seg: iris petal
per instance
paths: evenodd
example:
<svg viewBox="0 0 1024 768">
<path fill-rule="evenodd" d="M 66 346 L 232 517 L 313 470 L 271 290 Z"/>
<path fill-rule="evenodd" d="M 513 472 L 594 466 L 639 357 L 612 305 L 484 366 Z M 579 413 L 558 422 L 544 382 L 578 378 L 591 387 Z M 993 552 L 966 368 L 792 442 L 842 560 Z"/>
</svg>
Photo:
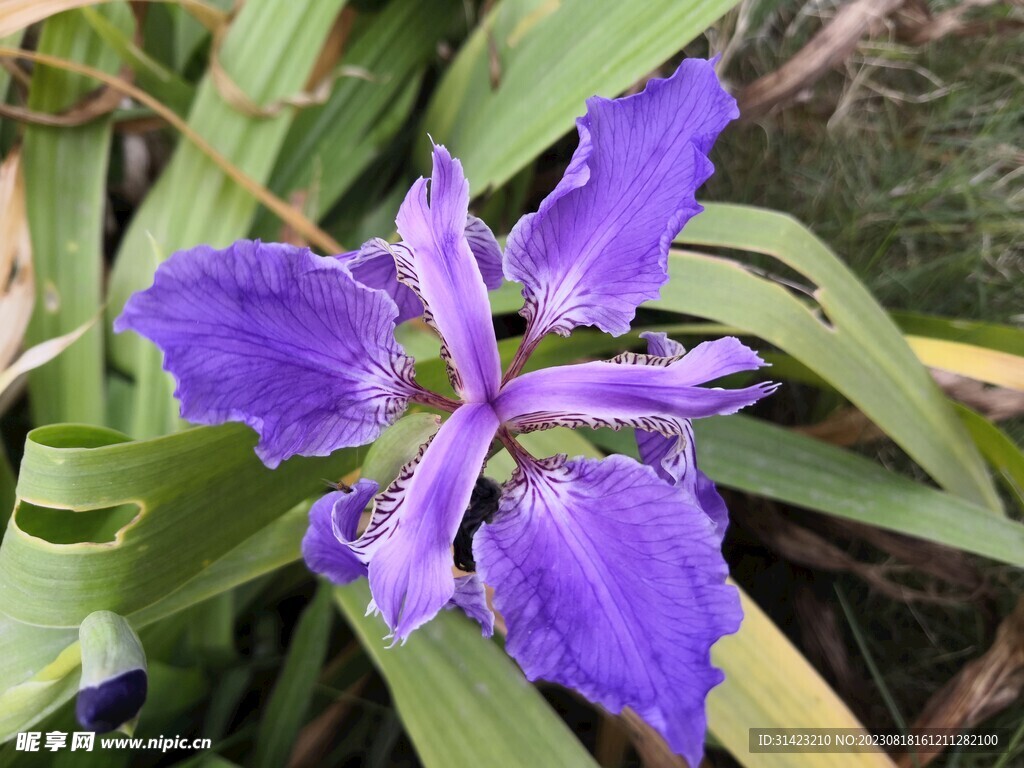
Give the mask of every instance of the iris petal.
<svg viewBox="0 0 1024 768">
<path fill-rule="evenodd" d="M 452 158 L 443 146 L 435 146 L 433 154 L 433 173 L 430 181 L 422 178 L 413 184 L 399 211 L 397 225 L 404 242 L 391 248 L 398 268 L 398 279 L 417 292 L 425 307 L 425 319 L 438 331 L 443 341 L 442 353 L 448 363 L 453 385 L 464 401 L 487 402 L 496 394 L 501 374 L 497 347 L 484 280 L 467 238 L 469 188 L 460 163 Z"/>
<path fill-rule="evenodd" d="M 165 353 L 164 366 L 176 379 L 182 418 L 204 425 L 240 420 L 259 432 L 258 455 L 271 469 L 292 455 L 323 456 L 339 448 L 367 444 L 399 417 L 414 391 L 413 363 L 394 339 L 395 305 L 387 296 L 357 283 L 337 260 L 318 257 L 305 248 L 240 240 L 223 251 L 203 246 L 176 253 L 158 268 L 152 288 L 132 295 L 114 326 L 115 331 L 133 330 L 151 340 Z"/>
<path fill-rule="evenodd" d="M 734 100 L 721 88 L 711 62 L 687 58 L 671 78 L 650 81 L 642 94 L 614 100 L 595 97 L 587 101 L 588 113 L 577 121 L 581 141 L 562 181 L 542 203 L 538 211 L 521 219 L 507 238 L 505 276 L 524 284 L 524 314 L 528 320 L 527 343 L 551 332 L 567 335 L 577 325 L 594 325 L 617 336 L 627 331 L 638 304 L 657 297 L 667 278 L 667 252 L 672 239 L 700 209 L 694 194 L 714 170 L 706 156 L 719 132 L 738 115 Z"/>
<path fill-rule="evenodd" d="M 660 477 L 668 482 L 679 485 L 691 501 L 701 508 L 714 522 L 720 537 L 724 537 L 728 522 L 728 513 L 725 503 L 711 479 L 697 467 L 695 440 L 692 426 L 689 420 L 685 420 L 681 435 L 668 437 L 656 432 L 636 430 L 636 438 L 641 460 L 654 468 Z M 640 335 L 648 342 L 648 353 L 657 357 L 677 359 L 685 354 L 684 347 L 670 338 L 664 333 L 647 332 Z"/>
<path fill-rule="evenodd" d="M 619 455 L 600 461 L 559 457 L 523 466 L 507 486 L 498 514 L 478 532 L 474 547 L 481 578 L 494 588 L 494 604 L 508 625 L 506 648 L 531 680 L 543 679 L 569 686 L 615 713 L 630 705 L 694 766 L 699 765 L 705 729 L 705 697 L 723 676 L 710 662 L 710 648 L 717 639 L 738 629 L 742 615 L 736 590 L 725 583 L 727 570 L 712 523 L 700 510 L 687 502 L 682 490 L 659 479 L 651 468 Z"/>
<path fill-rule="evenodd" d="M 348 267 L 355 279 L 368 287 L 385 291 L 397 305 L 399 310 L 397 322 L 401 323 L 423 314 L 423 304 L 412 289 L 398 281 L 394 258 L 391 251 L 382 240 L 372 239 L 362 245 L 359 250 L 339 254 L 336 258 Z M 471 215 L 468 220 L 465 232 L 469 246 L 476 260 L 487 289 L 494 290 L 502 286 L 502 251 L 490 228 L 480 219 Z"/>
<path fill-rule="evenodd" d="M 450 610 L 457 608 L 461 610 L 468 616 L 480 624 L 483 636 L 488 637 L 493 636 L 494 616 L 487 603 L 485 587 L 483 583 L 475 573 L 455 578 L 455 591 L 446 608 Z"/>
<path fill-rule="evenodd" d="M 302 555 L 309 569 L 340 585 L 346 584 L 366 575 L 366 566 L 345 543 L 355 539 L 361 514 L 372 500 L 378 489 L 378 483 L 365 478 L 359 480 L 348 493 L 337 491 L 326 494 L 313 504 L 309 513 L 309 526 L 302 542 Z"/>
<path fill-rule="evenodd" d="M 391 486 L 379 496 L 369 528 L 351 546 L 358 556 L 369 565 L 369 580 L 374 602 L 397 641 L 403 640 L 445 606 L 455 593 L 451 547 L 498 425 L 497 418 L 488 404 L 467 404 L 456 410 L 416 459 L 405 467 Z"/>
<path fill-rule="evenodd" d="M 775 384 L 760 384 L 741 389 L 706 388 L 700 385 L 731 373 L 758 368 L 765 363 L 753 352 L 732 336 L 699 345 L 684 356 L 672 358 L 627 353 L 609 362 L 597 362 L 548 368 L 522 375 L 505 385 L 495 403 L 495 409 L 502 421 L 519 431 L 530 431 L 558 426 L 579 427 L 633 427 L 672 436 L 681 434 L 687 419 L 732 413 L 755 402 L 775 389 Z"/>
</svg>

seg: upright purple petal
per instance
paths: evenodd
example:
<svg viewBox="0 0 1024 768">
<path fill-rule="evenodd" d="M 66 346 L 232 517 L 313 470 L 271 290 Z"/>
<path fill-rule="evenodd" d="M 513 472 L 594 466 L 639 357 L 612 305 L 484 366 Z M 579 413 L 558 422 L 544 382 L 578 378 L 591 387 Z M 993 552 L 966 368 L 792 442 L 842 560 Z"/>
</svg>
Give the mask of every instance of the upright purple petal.
<svg viewBox="0 0 1024 768">
<path fill-rule="evenodd" d="M 672 358 L 626 353 L 609 362 L 596 362 L 548 368 L 522 375 L 504 386 L 494 405 L 501 421 L 520 431 L 530 431 L 558 426 L 633 427 L 672 436 L 681 434 L 687 419 L 732 413 L 755 402 L 775 389 L 775 384 L 764 383 L 741 389 L 707 388 L 700 385 L 735 372 L 755 369 L 765 364 L 756 354 L 732 336 L 701 344 L 682 357 Z"/>
<path fill-rule="evenodd" d="M 498 425 L 497 418 L 489 404 L 468 404 L 458 408 L 443 425 L 419 457 L 405 467 L 390 488 L 380 495 L 369 527 L 351 547 L 369 566 L 370 586 L 374 601 L 396 639 L 401 641 L 445 606 L 455 593 L 451 547 Z"/>
<path fill-rule="evenodd" d="M 302 542 L 302 555 L 309 569 L 336 584 L 346 584 L 366 575 L 366 567 L 345 543 L 355 539 L 361 514 L 371 501 L 378 490 L 378 483 L 368 479 L 360 479 L 349 492 L 337 491 L 326 494 L 313 504 L 309 513 L 309 526 Z"/>
<path fill-rule="evenodd" d="M 175 377 L 182 418 L 204 425 L 241 420 L 259 433 L 258 455 L 271 469 L 292 455 L 325 456 L 337 449 L 371 442 L 402 413 L 415 390 L 412 361 L 394 339 L 395 305 L 386 295 L 357 283 L 336 259 L 318 257 L 305 248 L 240 240 L 223 251 L 204 246 L 176 253 L 158 268 L 153 286 L 132 296 L 114 325 L 115 331 L 132 330 L 150 339 L 165 353 L 164 367 Z"/>
<path fill-rule="evenodd" d="M 700 209 L 694 194 L 714 170 L 706 156 L 719 132 L 738 114 L 734 100 L 722 89 L 711 62 L 687 58 L 671 78 L 650 81 L 643 93 L 613 101 L 596 97 L 587 101 L 588 113 L 577 121 L 581 141 L 563 180 L 543 202 L 537 212 L 523 218 L 511 231 L 506 246 L 505 276 L 524 284 L 524 314 L 529 322 L 527 342 L 550 332 L 566 335 L 577 325 L 594 325 L 616 336 L 627 331 L 638 304 L 657 297 L 667 278 L 667 252 L 672 239 Z"/>
<path fill-rule="evenodd" d="M 449 611 L 457 608 L 463 611 L 466 615 L 480 624 L 483 637 L 489 637 L 493 636 L 494 620 L 494 615 L 487 603 L 485 586 L 476 573 L 455 578 L 455 592 L 446 607 Z"/>
<path fill-rule="evenodd" d="M 697 466 L 694 434 L 690 420 L 685 420 L 681 434 L 669 437 L 658 433 L 641 430 L 636 430 L 636 438 L 641 459 L 644 463 L 652 466 L 661 478 L 682 488 L 689 499 L 703 510 L 714 522 L 720 536 L 724 536 L 728 523 L 728 512 L 724 501 L 711 480 Z M 648 332 L 640 335 L 648 342 L 648 354 L 662 358 L 679 359 L 686 353 L 684 347 L 663 333 Z"/>
<path fill-rule="evenodd" d="M 444 347 L 442 353 L 448 363 L 453 385 L 464 401 L 487 402 L 496 394 L 501 377 L 500 364 L 485 283 L 467 238 L 469 188 L 460 163 L 452 158 L 443 146 L 435 146 L 433 154 L 433 173 L 430 181 L 421 178 L 413 184 L 399 211 L 397 225 L 405 247 L 391 247 L 398 269 L 398 278 L 418 294 L 426 307 L 425 318 L 441 335 Z"/>
<path fill-rule="evenodd" d="M 694 766 L 699 765 L 706 725 L 705 697 L 724 677 L 710 662 L 710 648 L 721 636 L 737 631 L 742 616 L 736 589 L 725 584 L 727 570 L 712 523 L 701 511 L 687 502 L 681 490 L 661 480 L 652 469 L 620 455 L 600 461 L 559 457 L 521 467 L 507 486 L 497 517 L 478 532 L 474 548 L 481 578 L 495 589 L 494 602 L 508 624 L 507 649 L 531 680 L 545 679 L 573 688 L 614 713 L 630 705 Z"/>
<path fill-rule="evenodd" d="M 368 287 L 385 291 L 397 305 L 399 310 L 397 324 L 423 315 L 423 304 L 412 289 L 398 281 L 394 258 L 390 249 L 386 247 L 381 240 L 373 239 L 363 244 L 359 250 L 340 254 L 335 257 L 348 267 L 355 279 Z M 476 260 L 487 289 L 494 290 L 500 287 L 503 281 L 502 266 L 502 251 L 490 228 L 480 219 L 469 215 L 465 231 L 469 246 Z"/>
</svg>

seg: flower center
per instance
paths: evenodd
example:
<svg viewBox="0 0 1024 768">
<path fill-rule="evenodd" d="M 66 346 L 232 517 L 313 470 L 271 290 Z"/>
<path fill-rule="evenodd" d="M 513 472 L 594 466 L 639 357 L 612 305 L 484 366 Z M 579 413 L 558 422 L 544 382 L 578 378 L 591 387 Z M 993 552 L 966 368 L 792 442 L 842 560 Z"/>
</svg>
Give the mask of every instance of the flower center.
<svg viewBox="0 0 1024 768">
<path fill-rule="evenodd" d="M 497 511 L 501 492 L 500 486 L 494 480 L 480 475 L 471 494 L 470 502 L 462 520 L 454 542 L 454 565 L 465 572 L 475 572 L 476 566 L 472 548 L 472 541 L 477 531 L 484 522 L 489 522 Z"/>
</svg>

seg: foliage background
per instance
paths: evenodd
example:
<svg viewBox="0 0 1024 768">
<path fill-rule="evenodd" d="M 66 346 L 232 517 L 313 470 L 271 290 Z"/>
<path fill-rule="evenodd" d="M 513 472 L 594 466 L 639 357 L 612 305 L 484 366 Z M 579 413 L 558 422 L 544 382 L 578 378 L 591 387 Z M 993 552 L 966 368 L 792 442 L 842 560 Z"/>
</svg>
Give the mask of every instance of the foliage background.
<svg viewBox="0 0 1024 768">
<path fill-rule="evenodd" d="M 407 418 L 373 448 L 265 471 L 253 457 L 251 434 L 239 427 L 183 430 L 155 349 L 108 330 L 127 294 L 148 284 L 157 261 L 179 248 L 251 236 L 308 243 L 325 253 L 392 231 L 397 202 L 426 162 L 427 132 L 465 161 L 478 212 L 501 234 L 553 186 L 576 143 L 572 123 L 587 96 L 635 90 L 688 55 L 722 54 L 722 76 L 743 100 L 759 77 L 777 70 L 852 7 L 879 11 L 833 66 L 808 75 L 796 97 L 726 131 L 712 156 L 718 169 L 702 199 L 760 207 L 713 205 L 682 234 L 662 299 L 641 311 L 636 327 L 668 328 L 689 346 L 706 335 L 739 332 L 770 356 L 785 388 L 751 416 L 700 423 L 701 464 L 726 490 L 733 522 L 725 547 L 735 580 L 746 593 L 744 629 L 715 649 L 729 680 L 710 699 L 712 765 L 892 765 L 885 755 L 755 755 L 746 749 L 749 726 L 932 725 L 1007 729 L 1015 744 L 1003 756 L 942 754 L 935 764 L 1011 766 L 1024 756 L 1022 575 L 1024 474 L 1024 332 L 1021 12 L 1014 4 L 772 0 L 620 3 L 601 0 L 430 0 L 277 0 L 104 3 L 7 0 L 0 7 L 6 101 L 0 136 L 10 181 L 19 155 L 24 193 L 11 181 L 2 207 L 0 369 L 26 348 L 97 321 L 55 358 L 0 393 L 0 500 L 11 518 L 0 552 L 0 730 L 74 730 L 71 700 L 78 680 L 76 625 L 92 609 L 121 611 L 140 629 L 153 676 L 138 735 L 189 734 L 213 739 L 209 752 L 62 754 L 52 763 L 268 765 L 672 765 L 678 763 L 637 719 L 608 717 L 561 688 L 528 686 L 500 650 L 453 614 L 441 617 L 399 650 L 382 651 L 382 626 L 362 617 L 366 589 L 318 586 L 296 559 L 308 507 L 328 479 L 360 471 L 386 482 L 434 420 L 424 414 Z M 601 356 L 638 342 L 581 332 L 541 347 L 535 366 Z M 631 451 L 629 434 L 534 434 L 538 452 Z M 411 326 L 400 331 L 422 380 L 444 386 L 436 342 Z M 507 286 L 494 296 L 496 320 L 509 355 L 521 330 L 516 291 Z M 4 765 L 41 759 L 15 752 L 9 739 L 0 749 Z M 48 66 L 17 58 L 17 47 L 62 60 Z M 958 23 L 931 40 L 939 21 Z M 488 471 L 510 471 L 500 455 Z"/>
</svg>

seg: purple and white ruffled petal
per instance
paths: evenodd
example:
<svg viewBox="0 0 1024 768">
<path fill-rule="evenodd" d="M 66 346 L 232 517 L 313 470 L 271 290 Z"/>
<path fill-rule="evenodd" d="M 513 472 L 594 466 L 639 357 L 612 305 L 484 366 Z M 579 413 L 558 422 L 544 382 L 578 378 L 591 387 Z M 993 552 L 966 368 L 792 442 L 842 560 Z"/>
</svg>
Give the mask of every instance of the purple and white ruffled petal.
<svg viewBox="0 0 1024 768">
<path fill-rule="evenodd" d="M 443 341 L 442 356 L 446 359 L 454 388 L 465 402 L 487 402 L 497 393 L 501 375 L 500 364 L 485 283 L 467 238 L 469 187 L 460 162 L 451 158 L 444 146 L 434 146 L 431 180 L 421 178 L 414 183 L 399 210 L 396 224 L 404 242 L 398 246 L 389 246 L 396 262 L 399 280 L 413 289 L 425 305 L 425 319 L 438 331 Z"/>
<path fill-rule="evenodd" d="M 402 413 L 415 391 L 413 363 L 394 339 L 396 307 L 388 297 L 357 282 L 336 259 L 318 257 L 306 248 L 242 240 L 221 251 L 205 246 L 178 252 L 158 268 L 153 286 L 132 296 L 113 326 L 116 332 L 132 330 L 150 339 L 165 353 L 164 367 L 175 377 L 182 418 L 204 425 L 241 420 L 260 434 L 256 452 L 271 469 L 292 455 L 323 456 L 337 449 L 370 443 Z"/>
<path fill-rule="evenodd" d="M 345 543 L 356 538 L 358 524 L 362 513 L 372 500 L 378 489 L 378 483 L 365 478 L 359 480 L 349 492 L 337 491 L 331 492 L 318 499 L 312 506 L 309 513 L 309 527 L 302 541 L 302 556 L 309 570 L 324 576 L 333 583 L 343 585 L 366 575 L 366 566 Z"/>
<path fill-rule="evenodd" d="M 654 468 L 660 477 L 668 482 L 679 485 L 691 500 L 699 506 L 714 522 L 719 533 L 723 537 L 728 524 L 728 512 L 724 501 L 711 480 L 697 466 L 694 432 L 690 420 L 685 420 L 681 435 L 668 437 L 658 433 L 641 430 L 636 430 L 636 439 L 641 460 Z M 664 333 L 647 332 L 640 334 L 648 343 L 648 354 L 663 358 L 678 359 L 685 355 L 685 348 Z"/>
<path fill-rule="evenodd" d="M 742 617 L 737 591 L 725 583 L 727 571 L 713 523 L 686 499 L 681 489 L 665 482 L 650 468 L 620 455 L 601 460 L 556 458 L 522 465 L 507 486 L 497 515 L 478 532 L 473 547 L 480 577 L 494 588 L 494 604 L 508 624 L 506 648 L 531 680 L 545 679 L 573 688 L 614 713 L 629 705 L 665 737 L 669 745 L 695 766 L 700 762 L 706 725 L 705 702 L 708 691 L 724 678 L 710 663 L 710 647 L 722 636 L 737 631 Z"/>
<path fill-rule="evenodd" d="M 451 547 L 498 425 L 497 418 L 489 404 L 466 404 L 457 409 L 442 426 L 417 459 L 404 467 L 395 482 L 378 497 L 371 523 L 362 536 L 350 545 L 361 561 L 368 563 L 370 586 L 374 602 L 397 641 L 404 641 L 413 630 L 432 618 L 455 594 Z"/>
<path fill-rule="evenodd" d="M 464 612 L 467 616 L 480 624 L 483 637 L 492 637 L 494 627 L 494 615 L 487 603 L 485 586 L 476 573 L 455 578 L 455 592 L 445 608 L 449 610 L 458 608 Z"/>
<path fill-rule="evenodd" d="M 720 87 L 712 62 L 687 58 L 671 78 L 650 81 L 642 93 L 615 101 L 596 97 L 587 100 L 588 113 L 577 121 L 581 141 L 562 181 L 543 202 L 537 212 L 521 219 L 507 238 L 504 276 L 524 284 L 524 316 L 528 319 L 527 344 L 550 332 L 566 335 L 577 325 L 593 325 L 616 336 L 626 332 L 639 304 L 656 297 L 667 278 L 667 254 L 671 242 L 688 220 L 701 211 L 694 194 L 714 171 L 707 155 L 717 135 L 738 113 L 734 99 Z"/>
<path fill-rule="evenodd" d="M 340 254 L 335 257 L 348 267 L 355 279 L 368 287 L 385 291 L 397 305 L 399 311 L 396 323 L 402 323 L 423 314 L 423 304 L 412 289 L 398 281 L 395 261 L 391 251 L 381 240 L 373 239 L 362 245 L 359 250 Z M 502 251 L 490 228 L 480 219 L 469 215 L 465 232 L 469 246 L 476 260 L 486 287 L 491 291 L 502 286 Z"/>
<path fill-rule="evenodd" d="M 756 353 L 731 336 L 699 345 L 683 356 L 673 358 L 626 353 L 609 362 L 596 362 L 548 368 L 522 375 L 504 386 L 494 405 L 501 421 L 522 433 L 556 426 L 621 428 L 627 426 L 672 436 L 681 434 L 687 419 L 735 413 L 775 390 L 776 384 L 763 383 L 740 389 L 709 388 L 700 385 L 736 372 L 755 369 L 765 365 Z"/>
</svg>

